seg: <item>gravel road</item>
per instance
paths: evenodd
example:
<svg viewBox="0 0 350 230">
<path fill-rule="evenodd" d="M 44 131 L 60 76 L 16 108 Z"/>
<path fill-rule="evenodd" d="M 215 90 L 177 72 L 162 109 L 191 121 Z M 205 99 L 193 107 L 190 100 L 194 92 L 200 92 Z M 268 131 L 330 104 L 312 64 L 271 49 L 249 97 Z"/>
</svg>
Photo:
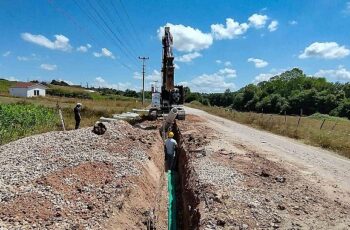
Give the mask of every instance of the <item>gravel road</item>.
<svg viewBox="0 0 350 230">
<path fill-rule="evenodd" d="M 324 189 L 330 198 L 337 198 L 342 197 L 343 202 L 350 203 L 350 160 L 335 153 L 319 148 L 307 145 L 299 141 L 252 128 L 217 116 L 212 115 L 200 110 L 186 107 L 186 113 L 196 115 L 206 120 L 208 126 L 218 132 L 222 140 L 241 148 L 247 149 L 264 155 L 269 159 L 278 162 L 282 162 L 285 166 L 293 169 L 309 181 Z"/>
</svg>

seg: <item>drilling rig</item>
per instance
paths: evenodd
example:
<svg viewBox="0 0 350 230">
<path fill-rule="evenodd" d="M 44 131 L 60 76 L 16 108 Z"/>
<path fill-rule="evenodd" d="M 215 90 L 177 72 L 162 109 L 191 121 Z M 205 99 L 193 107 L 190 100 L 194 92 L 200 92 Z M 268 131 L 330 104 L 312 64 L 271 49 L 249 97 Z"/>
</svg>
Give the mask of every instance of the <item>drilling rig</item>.
<svg viewBox="0 0 350 230">
<path fill-rule="evenodd" d="M 149 111 L 150 118 L 155 119 L 159 116 L 169 113 L 171 109 L 176 108 L 177 112 L 177 120 L 185 120 L 185 111 L 183 106 L 185 97 L 184 92 L 183 86 L 179 85 L 174 85 L 174 58 L 172 50 L 173 42 L 173 38 L 170 32 L 170 27 L 164 27 L 164 34 L 162 37 L 162 47 L 163 45 L 162 54 L 162 71 L 161 69 L 162 77 L 161 92 L 153 92 L 152 97 L 152 101 L 154 101 L 153 98 L 158 98 L 159 102 L 152 103 L 152 107 Z"/>
</svg>

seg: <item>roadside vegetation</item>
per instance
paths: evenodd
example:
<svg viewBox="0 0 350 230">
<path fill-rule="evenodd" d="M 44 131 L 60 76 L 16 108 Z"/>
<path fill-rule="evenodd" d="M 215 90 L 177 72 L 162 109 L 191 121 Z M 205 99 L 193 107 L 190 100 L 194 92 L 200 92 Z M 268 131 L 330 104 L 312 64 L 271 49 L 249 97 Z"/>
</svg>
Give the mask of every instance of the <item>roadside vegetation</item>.
<svg viewBox="0 0 350 230">
<path fill-rule="evenodd" d="M 257 84 L 250 84 L 234 92 L 227 90 L 223 93 L 214 93 L 210 94 L 196 93 L 192 93 L 188 87 L 187 92 L 186 102 L 198 101 L 205 105 L 228 107 L 238 111 L 247 112 L 270 113 L 275 114 L 302 115 L 311 115 L 315 113 L 327 114 L 332 116 L 345 117 L 350 119 L 350 83 L 336 83 L 328 82 L 325 78 L 308 76 L 304 74 L 302 70 L 295 68 L 278 75 L 277 75 L 266 81 L 261 82 Z"/>
<path fill-rule="evenodd" d="M 0 104 L 0 145 L 16 139 L 26 136 L 48 131 L 56 128 L 58 121 L 58 117 L 54 109 L 45 107 L 44 106 L 24 103 L 18 103 L 14 104 Z"/>
<path fill-rule="evenodd" d="M 73 109 L 77 102 L 83 103 L 83 107 L 81 112 L 82 118 L 81 123 L 81 127 L 87 127 L 91 126 L 102 117 L 110 117 L 114 114 L 130 111 L 134 108 L 142 108 L 141 100 L 136 98 L 139 94 L 131 90 L 127 90 L 119 95 L 114 89 L 86 89 L 79 86 L 69 86 L 66 82 L 52 81 L 53 84 L 46 84 L 49 88 L 46 97 L 20 98 L 9 96 L 9 88 L 17 83 L 16 82 L 0 79 L 0 145 L 26 136 L 56 130 L 62 130 L 61 124 L 58 113 L 57 105 L 61 108 L 63 115 L 66 130 L 74 129 L 75 123 Z"/>
<path fill-rule="evenodd" d="M 81 127 L 86 127 L 94 125 L 95 122 L 98 121 L 101 116 L 110 117 L 114 114 L 130 111 L 134 108 L 141 108 L 142 106 L 141 101 L 130 98 L 121 100 L 101 99 L 97 100 L 85 99 L 72 98 L 58 97 L 49 96 L 45 97 L 27 98 L 26 99 L 20 98 L 8 97 L 0 96 L 0 104 L 8 104 L 9 107 L 14 106 L 25 104 L 28 104 L 36 106 L 42 106 L 46 108 L 52 109 L 58 117 L 57 102 L 62 110 L 65 124 L 67 130 L 74 129 L 75 123 L 73 109 L 77 102 L 79 102 L 83 104 L 81 115 L 82 115 Z M 50 129 L 44 131 L 61 130 L 61 128 L 59 120 L 56 120 L 56 125 L 50 127 Z"/>
<path fill-rule="evenodd" d="M 212 106 L 206 106 L 197 101 L 187 104 L 191 107 L 200 109 L 209 113 L 215 115 L 241 123 L 246 124 L 252 127 L 266 130 L 281 135 L 301 140 L 305 143 L 335 151 L 342 155 L 350 158 L 350 121 L 347 119 L 317 113 L 306 117 L 271 114 L 267 114 L 251 112 L 241 112 L 227 108 Z"/>
</svg>

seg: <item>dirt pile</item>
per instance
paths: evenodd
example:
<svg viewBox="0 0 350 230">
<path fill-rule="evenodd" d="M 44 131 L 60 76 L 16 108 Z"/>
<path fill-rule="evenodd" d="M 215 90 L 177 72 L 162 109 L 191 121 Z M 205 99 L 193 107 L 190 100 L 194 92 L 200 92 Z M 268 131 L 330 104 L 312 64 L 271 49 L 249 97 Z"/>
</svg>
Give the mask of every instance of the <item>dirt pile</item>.
<svg viewBox="0 0 350 230">
<path fill-rule="evenodd" d="M 307 229 L 311 228 L 318 229 L 346 229 L 350 227 L 350 206 L 339 197 L 335 199 L 328 197 L 326 193 L 315 184 L 302 178 L 300 174 L 281 162 L 275 162 L 268 159 L 262 154 L 250 149 L 235 140 L 228 139 L 210 129 L 208 124 L 196 116 L 188 115 L 187 120 L 177 122 L 182 134 L 183 144 L 187 150 L 187 158 L 188 186 L 199 201 L 198 207 L 191 207 L 200 213 L 198 224 L 198 229 Z"/>
<path fill-rule="evenodd" d="M 102 135 L 97 135 L 92 132 L 92 128 L 87 128 L 66 132 L 54 132 L 33 136 L 16 141 L 0 147 L 0 229 L 87 229 L 144 228 L 152 214 L 157 216 L 160 230 L 166 225 L 166 212 L 155 205 L 167 201 L 161 200 L 153 194 L 162 193 L 160 184 L 164 184 L 163 171 L 162 143 L 157 130 L 145 130 L 134 128 L 126 122 L 120 121 L 115 123 L 106 123 L 106 132 Z"/>
</svg>

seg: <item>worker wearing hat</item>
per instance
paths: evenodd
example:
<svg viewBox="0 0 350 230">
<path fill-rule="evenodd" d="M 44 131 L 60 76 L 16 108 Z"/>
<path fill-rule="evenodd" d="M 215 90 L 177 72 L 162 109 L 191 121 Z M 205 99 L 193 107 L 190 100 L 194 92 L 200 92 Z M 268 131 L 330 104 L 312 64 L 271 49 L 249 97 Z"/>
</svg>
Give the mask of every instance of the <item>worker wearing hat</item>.
<svg viewBox="0 0 350 230">
<path fill-rule="evenodd" d="M 173 137 L 174 137 L 174 133 L 170 131 L 168 134 L 168 137 L 165 142 L 165 155 L 166 163 L 168 170 L 172 170 L 175 164 L 175 155 L 177 146 L 177 142 L 176 141 Z"/>
<path fill-rule="evenodd" d="M 80 125 L 81 118 L 81 114 L 80 114 L 82 106 L 82 104 L 81 103 L 77 103 L 74 109 L 75 120 L 76 122 L 75 129 L 78 129 Z"/>
</svg>

